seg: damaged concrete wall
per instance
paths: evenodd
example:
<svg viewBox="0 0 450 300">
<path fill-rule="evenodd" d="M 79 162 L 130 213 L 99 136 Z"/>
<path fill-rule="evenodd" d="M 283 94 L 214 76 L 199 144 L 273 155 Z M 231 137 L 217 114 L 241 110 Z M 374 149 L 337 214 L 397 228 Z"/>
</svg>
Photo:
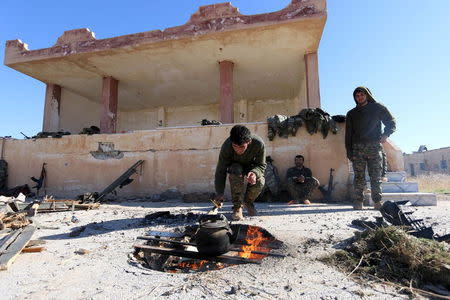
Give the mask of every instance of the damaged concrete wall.
<svg viewBox="0 0 450 300">
<path fill-rule="evenodd" d="M 119 196 L 148 196 L 165 191 L 170 188 L 176 188 L 183 193 L 214 191 L 214 174 L 220 147 L 229 134 L 232 125 L 206 126 L 180 128 L 165 128 L 124 134 L 78 135 L 65 136 L 59 139 L 51 138 L 31 140 L 5 140 L 4 156 L 9 165 L 9 187 L 27 183 L 31 186 L 30 176 L 39 177 L 42 163 L 46 161 L 47 175 L 46 193 L 58 197 L 72 197 L 87 192 L 101 191 L 138 160 L 143 159 L 145 163 L 133 182 L 118 192 Z M 302 126 L 296 136 L 285 139 L 277 137 L 272 141 L 267 140 L 267 122 L 246 124 L 250 129 L 265 140 L 267 148 L 267 154 L 271 156 L 283 179 L 287 168 L 292 167 L 295 154 L 304 154 L 305 164 L 313 170 L 314 175 L 324 184 L 328 183 L 329 169 L 335 168 L 336 197 L 345 198 L 347 194 L 348 167 L 344 145 L 344 133 L 341 125 L 338 135 L 329 134 L 325 140 L 320 134 L 309 135 Z M 108 149 L 115 152 L 111 155 L 107 155 Z"/>
<path fill-rule="evenodd" d="M 61 93 L 60 116 L 60 130 L 68 131 L 74 134 L 78 134 L 84 128 L 94 125 L 98 127 L 100 122 L 100 111 L 101 107 L 99 103 L 89 100 L 89 99 L 74 93 L 63 87 Z"/>
</svg>

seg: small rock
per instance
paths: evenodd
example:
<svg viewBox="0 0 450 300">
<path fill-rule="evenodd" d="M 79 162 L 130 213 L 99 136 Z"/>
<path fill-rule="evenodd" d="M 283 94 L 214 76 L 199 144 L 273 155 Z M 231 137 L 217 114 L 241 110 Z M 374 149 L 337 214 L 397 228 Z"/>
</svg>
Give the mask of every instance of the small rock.
<svg viewBox="0 0 450 300">
<path fill-rule="evenodd" d="M 76 249 L 75 254 L 83 255 L 87 255 L 86 254 L 90 253 L 90 251 L 86 249 L 81 248 L 77 250 Z"/>
<path fill-rule="evenodd" d="M 288 292 L 292 291 L 292 287 L 290 285 L 286 285 L 285 287 L 284 285 L 284 290 L 286 290 Z"/>
<path fill-rule="evenodd" d="M 74 223 L 79 223 L 80 221 L 74 214 L 71 219 L 71 222 Z"/>
<path fill-rule="evenodd" d="M 230 290 L 231 291 L 225 291 L 225 294 L 229 295 L 236 294 L 237 289 L 233 286 L 232 286 Z"/>
</svg>

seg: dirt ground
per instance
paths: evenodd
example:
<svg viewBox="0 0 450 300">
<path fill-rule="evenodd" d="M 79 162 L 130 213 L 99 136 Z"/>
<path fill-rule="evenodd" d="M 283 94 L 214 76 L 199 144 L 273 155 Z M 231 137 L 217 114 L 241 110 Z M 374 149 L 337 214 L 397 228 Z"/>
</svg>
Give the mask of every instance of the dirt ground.
<svg viewBox="0 0 450 300">
<path fill-rule="evenodd" d="M 289 247 L 286 258 L 265 258 L 261 265 L 238 265 L 215 271 L 191 274 L 170 274 L 146 269 L 132 260 L 133 244 L 137 237 L 151 230 L 173 230 L 173 224 L 152 226 L 142 222 L 145 215 L 162 210 L 169 210 L 173 213 L 206 213 L 211 207 L 207 204 L 195 204 L 172 201 L 160 202 L 135 202 L 103 204 L 98 210 L 37 214 L 35 221 L 41 228 L 35 232 L 33 239 L 47 240 L 45 252 L 20 254 L 8 270 L 0 272 L 0 299 L 217 299 L 403 299 L 409 297 L 388 286 L 371 282 L 362 284 L 345 274 L 323 264 L 316 259 L 334 251 L 358 229 L 348 225 L 354 219 L 381 215 L 376 210 L 353 211 L 350 205 L 320 204 L 288 206 L 276 203 L 256 203 L 260 216 L 245 219 L 242 223 L 262 226 Z M 417 207 L 413 216 L 424 219 L 439 234 L 450 233 L 450 201 L 442 198 L 436 207 Z M 68 233 L 82 226 L 88 226 L 79 236 L 71 237 Z M 229 217 L 232 209 L 228 203 L 222 211 Z"/>
</svg>

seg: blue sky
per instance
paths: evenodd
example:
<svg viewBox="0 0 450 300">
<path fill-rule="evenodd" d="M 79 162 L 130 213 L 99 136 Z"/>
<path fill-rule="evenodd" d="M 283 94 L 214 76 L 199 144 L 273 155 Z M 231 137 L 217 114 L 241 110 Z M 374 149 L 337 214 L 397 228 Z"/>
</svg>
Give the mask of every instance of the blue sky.
<svg viewBox="0 0 450 300">
<path fill-rule="evenodd" d="M 391 137 L 404 152 L 416 151 L 422 143 L 430 149 L 450 146 L 449 120 L 450 104 L 450 0 L 421 1 L 417 0 L 327 0 L 328 18 L 319 50 L 319 68 L 322 108 L 332 114 L 344 114 L 354 106 L 352 91 L 356 86 L 365 85 L 371 89 L 376 99 L 388 107 L 397 120 L 397 130 Z M 23 1 L 3 0 L 0 12 L 0 55 L 3 61 L 5 40 L 19 39 L 28 44 L 31 50 L 50 47 L 65 30 L 87 27 L 94 31 L 98 39 L 175 26 L 184 24 L 199 6 L 220 2 L 203 0 L 156 0 L 119 2 L 109 1 L 57 1 L 41 0 L 38 5 L 26 5 Z M 43 104 L 45 84 L 11 69 L 1 64 L 0 69 L 0 98 L 1 108 L 0 135 L 22 138 L 21 131 L 28 135 L 34 135 L 42 129 Z M 231 2 L 244 14 L 257 14 L 283 9 L 291 0 L 237 0 Z"/>
</svg>

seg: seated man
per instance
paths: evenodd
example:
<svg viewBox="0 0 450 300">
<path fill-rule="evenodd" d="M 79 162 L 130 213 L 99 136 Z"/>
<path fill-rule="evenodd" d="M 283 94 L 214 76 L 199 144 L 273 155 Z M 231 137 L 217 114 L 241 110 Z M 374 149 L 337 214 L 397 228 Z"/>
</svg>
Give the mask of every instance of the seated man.
<svg viewBox="0 0 450 300">
<path fill-rule="evenodd" d="M 260 137 L 251 134 L 250 130 L 246 127 L 241 125 L 235 125 L 230 132 L 230 136 L 226 139 L 221 148 L 215 174 L 215 182 L 216 196 L 214 200 L 215 203 L 220 203 L 224 201 L 225 180 L 228 172 L 233 206 L 233 211 L 232 220 L 243 220 L 242 207 L 244 205 L 251 217 L 257 214 L 254 204 L 255 200 L 261 192 L 265 183 L 264 174 L 266 168 L 265 151 L 265 147 L 264 143 Z"/>
<path fill-rule="evenodd" d="M 304 167 L 304 157 L 301 155 L 297 155 L 295 158 L 295 167 L 289 168 L 286 175 L 288 192 L 291 199 L 288 204 L 297 204 L 301 202 L 305 204 L 310 204 L 310 198 L 313 190 L 319 186 L 319 182 L 316 178 L 312 177 L 312 171 L 308 168 Z"/>
</svg>

